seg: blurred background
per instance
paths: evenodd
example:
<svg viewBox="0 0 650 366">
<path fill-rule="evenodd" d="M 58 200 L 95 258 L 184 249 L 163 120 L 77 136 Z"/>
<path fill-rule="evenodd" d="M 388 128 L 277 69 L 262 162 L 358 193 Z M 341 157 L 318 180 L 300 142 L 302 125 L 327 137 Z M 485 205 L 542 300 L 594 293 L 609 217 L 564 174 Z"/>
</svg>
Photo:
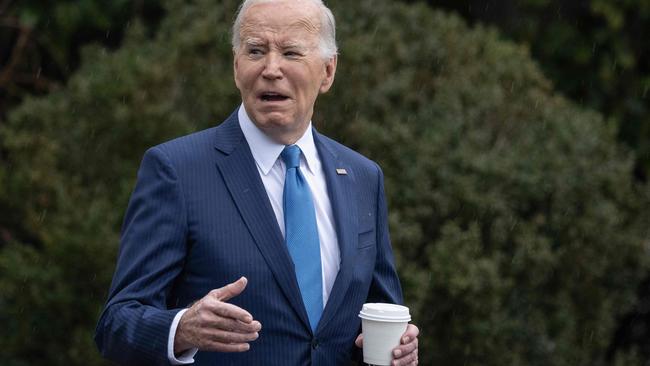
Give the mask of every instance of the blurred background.
<svg viewBox="0 0 650 366">
<path fill-rule="evenodd" d="M 650 41 L 650 0 L 547 0 L 457 1 L 327 0 L 337 18 L 340 53 L 337 79 L 331 92 L 317 100 L 316 128 L 378 161 L 385 171 L 392 238 L 407 303 L 421 329 L 420 365 L 650 365 Z M 1 365 L 104 365 L 91 339 L 114 269 L 122 218 L 144 149 L 167 139 L 220 123 L 240 102 L 233 82 L 230 31 L 238 0 L 133 0 L 0 0 L 0 341 Z"/>
</svg>

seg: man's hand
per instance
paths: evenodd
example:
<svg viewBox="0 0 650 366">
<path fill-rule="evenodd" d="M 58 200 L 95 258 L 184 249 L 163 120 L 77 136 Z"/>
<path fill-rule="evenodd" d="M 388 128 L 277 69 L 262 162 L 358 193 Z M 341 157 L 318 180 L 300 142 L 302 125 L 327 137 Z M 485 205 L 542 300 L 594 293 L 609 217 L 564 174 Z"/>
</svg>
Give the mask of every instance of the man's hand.
<svg viewBox="0 0 650 366">
<path fill-rule="evenodd" d="M 401 344 L 392 351 L 393 359 L 391 365 L 396 366 L 403 366 L 407 365 L 412 366 L 418 365 L 418 339 L 419 329 L 414 324 L 408 324 L 407 328 L 401 339 Z M 356 347 L 363 348 L 363 334 L 360 334 L 355 341 Z"/>
<path fill-rule="evenodd" d="M 204 297 L 192 305 L 181 317 L 174 340 L 174 353 L 178 354 L 192 348 L 207 351 L 230 352 L 246 352 L 250 347 L 248 343 L 258 338 L 258 333 L 261 329 L 261 324 L 253 319 L 252 315 L 246 311 L 225 301 L 239 295 L 246 288 L 247 280 L 244 276 L 240 279 L 221 288 L 213 290 Z"/>
</svg>

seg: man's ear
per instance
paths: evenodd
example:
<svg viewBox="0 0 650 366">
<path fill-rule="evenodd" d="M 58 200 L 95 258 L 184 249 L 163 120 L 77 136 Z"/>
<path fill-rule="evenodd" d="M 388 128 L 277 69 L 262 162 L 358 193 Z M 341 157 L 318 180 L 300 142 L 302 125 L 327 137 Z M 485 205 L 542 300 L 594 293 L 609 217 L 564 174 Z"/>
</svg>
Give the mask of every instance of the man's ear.
<svg viewBox="0 0 650 366">
<path fill-rule="evenodd" d="M 233 73 L 236 86 L 239 90 L 238 70 L 238 63 L 237 52 L 234 48 L 233 50 Z"/>
<path fill-rule="evenodd" d="M 337 55 L 335 55 L 325 62 L 325 75 L 321 84 L 320 89 L 319 88 L 320 93 L 326 93 L 331 87 L 334 81 L 337 65 Z"/>
</svg>

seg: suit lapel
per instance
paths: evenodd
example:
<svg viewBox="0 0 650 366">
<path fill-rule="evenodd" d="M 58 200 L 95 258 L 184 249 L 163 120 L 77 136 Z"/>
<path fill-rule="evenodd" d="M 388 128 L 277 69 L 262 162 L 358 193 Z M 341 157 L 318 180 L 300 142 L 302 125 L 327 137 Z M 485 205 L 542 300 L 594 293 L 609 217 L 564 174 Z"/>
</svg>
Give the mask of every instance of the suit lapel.
<svg viewBox="0 0 650 366">
<path fill-rule="evenodd" d="M 322 164 L 334 217 L 341 256 L 341 265 L 322 316 L 318 326 L 317 333 L 335 316 L 344 300 L 350 281 L 351 272 L 353 269 L 355 252 L 358 239 L 358 211 L 354 194 L 354 171 L 346 162 L 339 159 L 337 153 L 320 134 L 314 130 L 314 139 L 319 155 Z M 336 169 L 344 169 L 348 173 L 344 175 L 338 175 Z"/>
<path fill-rule="evenodd" d="M 294 268 L 285 244 L 267 194 L 256 167 L 256 164 L 242 132 L 235 111 L 217 130 L 217 142 L 215 147 L 224 154 L 218 159 L 216 164 L 229 191 L 243 219 L 259 250 L 265 259 L 275 278 L 288 300 L 307 328 L 310 328 L 296 279 Z"/>
</svg>

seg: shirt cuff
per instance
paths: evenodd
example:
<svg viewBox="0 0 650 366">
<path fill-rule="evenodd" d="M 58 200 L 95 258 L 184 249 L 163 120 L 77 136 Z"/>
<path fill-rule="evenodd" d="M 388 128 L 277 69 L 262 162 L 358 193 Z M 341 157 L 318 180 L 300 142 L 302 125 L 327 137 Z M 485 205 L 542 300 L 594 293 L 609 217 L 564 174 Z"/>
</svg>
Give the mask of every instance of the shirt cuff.
<svg viewBox="0 0 650 366">
<path fill-rule="evenodd" d="M 188 309 L 183 309 L 176 314 L 171 325 L 169 334 L 168 339 L 168 350 L 167 355 L 168 359 L 172 365 L 185 365 L 194 363 L 194 357 L 198 351 L 198 348 L 194 348 L 187 350 L 179 355 L 178 358 L 174 353 L 174 342 L 177 328 L 179 323 L 182 316 Z"/>
</svg>

